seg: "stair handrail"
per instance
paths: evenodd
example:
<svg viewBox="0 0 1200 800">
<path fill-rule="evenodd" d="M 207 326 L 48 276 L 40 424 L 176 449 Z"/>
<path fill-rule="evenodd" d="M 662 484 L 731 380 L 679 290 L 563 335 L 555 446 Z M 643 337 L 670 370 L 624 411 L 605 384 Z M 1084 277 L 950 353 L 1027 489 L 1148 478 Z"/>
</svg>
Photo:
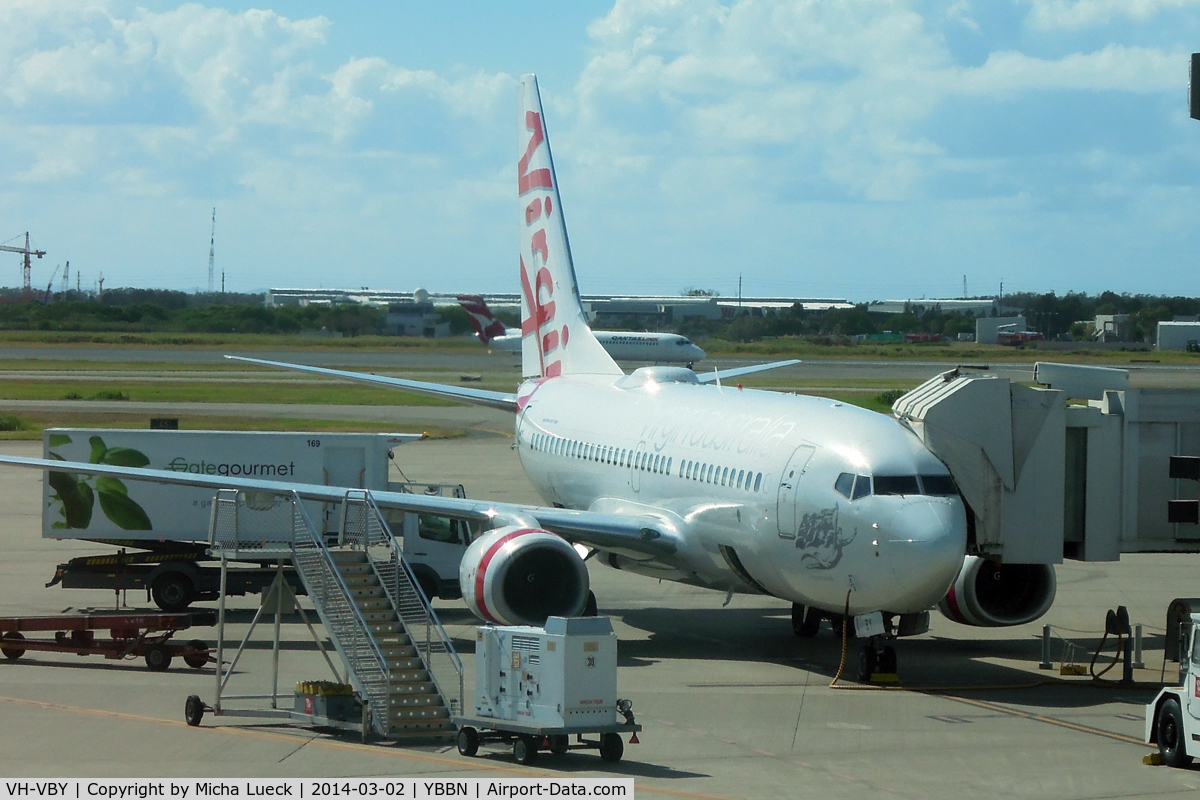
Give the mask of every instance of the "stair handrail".
<svg viewBox="0 0 1200 800">
<path fill-rule="evenodd" d="M 334 561 L 331 553 L 322 536 L 315 533 L 316 529 L 308 512 L 298 494 L 292 491 L 293 514 L 301 518 L 308 542 L 319 555 L 327 574 L 322 576 L 321 592 L 307 580 L 302 559 L 297 557 L 297 537 L 292 537 L 293 563 L 301 577 L 319 615 L 332 636 L 335 645 L 350 667 L 350 673 L 358 684 L 358 689 L 366 694 L 376 728 L 381 732 L 386 732 L 388 721 L 388 710 L 386 689 L 381 699 L 374 695 L 359 672 L 358 658 L 351 659 L 340 640 L 342 631 L 331 616 L 332 610 L 325 608 L 326 599 L 324 593 L 328 579 L 332 577 L 334 586 L 340 593 L 339 599 L 345 607 L 341 613 L 348 611 L 357 628 L 351 632 L 361 637 L 383 678 L 383 687 L 390 685 L 391 673 L 390 667 L 359 608 L 353 601 L 350 591 Z"/>
</svg>

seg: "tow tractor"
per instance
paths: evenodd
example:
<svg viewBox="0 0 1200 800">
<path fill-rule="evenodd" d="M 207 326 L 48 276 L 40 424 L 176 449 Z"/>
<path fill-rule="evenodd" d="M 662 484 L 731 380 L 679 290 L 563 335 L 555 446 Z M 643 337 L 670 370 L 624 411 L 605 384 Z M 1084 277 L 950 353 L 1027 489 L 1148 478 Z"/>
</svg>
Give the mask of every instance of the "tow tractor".
<svg viewBox="0 0 1200 800">
<path fill-rule="evenodd" d="M 1146 709 L 1146 743 L 1157 745 L 1163 764 L 1180 767 L 1190 764 L 1195 756 L 1200 756 L 1200 663 L 1200 613 L 1192 613 L 1186 648 L 1180 649 L 1180 686 L 1163 688 Z"/>
</svg>

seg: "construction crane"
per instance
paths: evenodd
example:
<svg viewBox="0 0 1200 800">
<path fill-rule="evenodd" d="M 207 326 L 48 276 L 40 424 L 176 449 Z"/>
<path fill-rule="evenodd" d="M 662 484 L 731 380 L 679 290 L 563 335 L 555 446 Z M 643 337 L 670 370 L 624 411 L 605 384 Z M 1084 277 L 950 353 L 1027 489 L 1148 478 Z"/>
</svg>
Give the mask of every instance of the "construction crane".
<svg viewBox="0 0 1200 800">
<path fill-rule="evenodd" d="M 43 301 L 44 306 L 52 303 L 52 287 L 54 279 L 62 265 L 56 265 L 55 269 L 52 274 L 47 284 L 47 286 Z M 69 267 L 69 261 L 68 263 L 68 269 Z"/>
<path fill-rule="evenodd" d="M 25 244 L 23 248 L 6 245 L 0 245 L 0 251 L 20 253 L 24 255 L 23 264 L 23 291 L 26 297 L 32 295 L 31 278 L 31 256 L 36 256 L 39 260 L 47 253 L 44 251 L 36 250 L 32 250 L 30 246 L 30 236 L 28 232 L 25 233 Z"/>
</svg>

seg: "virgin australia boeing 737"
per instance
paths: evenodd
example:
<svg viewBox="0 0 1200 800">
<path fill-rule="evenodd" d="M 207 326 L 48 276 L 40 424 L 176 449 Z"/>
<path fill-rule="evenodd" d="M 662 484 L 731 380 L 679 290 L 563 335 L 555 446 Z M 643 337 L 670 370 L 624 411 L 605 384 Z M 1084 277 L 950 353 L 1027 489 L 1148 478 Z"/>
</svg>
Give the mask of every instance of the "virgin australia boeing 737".
<svg viewBox="0 0 1200 800">
<path fill-rule="evenodd" d="M 742 389 L 719 379 L 780 365 L 764 365 L 699 376 L 684 367 L 646 367 L 625 375 L 592 334 L 581 306 L 536 79 L 531 75 L 521 78 L 518 165 L 523 374 L 526 380 L 514 394 L 250 359 L 239 360 L 404 388 L 513 411 L 520 462 L 547 507 L 373 492 L 378 505 L 475 520 L 487 531 L 476 539 L 463 558 L 459 579 L 466 602 L 480 618 L 507 624 L 538 624 L 548 616 L 583 613 L 590 597 L 588 571 L 577 547 L 613 568 L 716 590 L 768 594 L 792 603 L 796 634 L 813 635 L 822 617 L 863 617 L 861 630 L 875 633 L 860 655 L 859 674 L 895 667 L 887 636 L 922 630 L 928 609 L 946 597 L 964 565 L 967 536 L 966 513 L 947 468 L 897 419 L 827 399 Z M 301 497 L 337 502 L 344 491 L 329 487 L 5 457 L 0 463 L 167 482 L 262 491 L 297 492 Z M 958 604 L 976 602 L 970 587 L 959 590 Z"/>
</svg>

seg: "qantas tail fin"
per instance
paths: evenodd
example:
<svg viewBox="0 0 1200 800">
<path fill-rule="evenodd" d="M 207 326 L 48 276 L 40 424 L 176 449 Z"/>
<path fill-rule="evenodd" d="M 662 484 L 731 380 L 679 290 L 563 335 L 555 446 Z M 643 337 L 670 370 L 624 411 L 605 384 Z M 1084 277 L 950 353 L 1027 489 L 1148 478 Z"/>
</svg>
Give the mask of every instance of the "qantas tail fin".
<svg viewBox="0 0 1200 800">
<path fill-rule="evenodd" d="M 593 336 L 581 303 L 569 247 L 536 78 L 533 74 L 522 76 L 520 90 L 518 182 L 521 238 L 520 276 L 522 295 L 522 367 L 524 377 L 550 377 L 569 374 L 622 374 L 622 370 Z"/>
<path fill-rule="evenodd" d="M 495 317 L 482 297 L 478 295 L 458 295 L 457 299 L 460 305 L 466 312 L 482 343 L 486 346 L 493 338 L 506 335 L 506 329 L 503 323 Z"/>
</svg>

